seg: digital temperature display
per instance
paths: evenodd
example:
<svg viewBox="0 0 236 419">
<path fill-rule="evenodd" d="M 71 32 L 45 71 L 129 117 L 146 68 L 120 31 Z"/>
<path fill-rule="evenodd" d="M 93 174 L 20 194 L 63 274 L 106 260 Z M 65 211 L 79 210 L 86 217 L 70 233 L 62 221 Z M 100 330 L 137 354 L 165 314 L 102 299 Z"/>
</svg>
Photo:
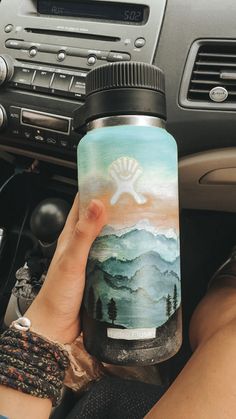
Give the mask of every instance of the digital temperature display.
<svg viewBox="0 0 236 419">
<path fill-rule="evenodd" d="M 143 5 L 124 3 L 119 3 L 100 1 L 92 1 L 68 0 L 38 0 L 37 7 L 38 13 L 42 14 L 58 16 L 62 16 L 82 18 L 114 21 L 135 24 L 143 24 L 146 22 L 149 8 Z"/>
</svg>

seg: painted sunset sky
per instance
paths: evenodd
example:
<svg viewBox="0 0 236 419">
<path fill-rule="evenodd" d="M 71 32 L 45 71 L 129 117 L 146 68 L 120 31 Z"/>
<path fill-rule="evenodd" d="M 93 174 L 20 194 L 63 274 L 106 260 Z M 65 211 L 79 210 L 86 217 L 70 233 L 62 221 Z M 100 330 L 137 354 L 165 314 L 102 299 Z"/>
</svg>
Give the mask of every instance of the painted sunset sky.
<svg viewBox="0 0 236 419">
<path fill-rule="evenodd" d="M 142 219 L 147 219 L 157 230 L 174 229 L 177 234 L 179 233 L 178 200 L 177 157 L 176 144 L 166 130 L 154 128 L 124 126 L 119 128 L 119 141 L 117 137 L 117 127 L 97 130 L 96 136 L 92 130 L 86 137 L 86 141 L 81 141 L 78 152 L 79 170 L 79 187 L 82 199 L 81 205 L 83 210 L 90 200 L 95 197 L 102 200 L 106 205 L 108 213 L 108 221 L 114 228 L 119 229 L 136 224 Z M 110 201 L 117 188 L 109 174 L 109 168 L 113 161 L 121 157 L 129 157 L 138 160 L 143 172 L 136 182 L 135 190 L 147 199 L 146 203 L 139 206 L 131 195 L 123 194 L 116 205 L 111 205 Z"/>
</svg>

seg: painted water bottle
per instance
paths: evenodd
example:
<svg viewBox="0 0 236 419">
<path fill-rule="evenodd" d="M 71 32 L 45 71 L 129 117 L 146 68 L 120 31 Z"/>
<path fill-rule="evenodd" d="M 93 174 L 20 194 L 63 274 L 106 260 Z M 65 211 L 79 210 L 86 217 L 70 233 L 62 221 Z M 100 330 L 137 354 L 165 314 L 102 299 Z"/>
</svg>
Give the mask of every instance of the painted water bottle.
<svg viewBox="0 0 236 419">
<path fill-rule="evenodd" d="M 75 113 L 75 128 L 85 126 L 87 132 L 80 142 L 78 148 L 78 165 L 80 200 L 80 211 L 84 211 L 91 199 L 95 198 L 104 201 L 108 215 L 108 222 L 94 243 L 89 256 L 84 300 L 83 321 L 84 342 L 88 352 L 105 362 L 123 365 L 146 365 L 161 362 L 173 356 L 179 349 L 182 342 L 179 229 L 178 177 L 177 146 L 175 140 L 165 129 L 166 116 L 164 74 L 159 68 L 147 64 L 134 62 L 120 62 L 95 68 L 87 75 L 86 104 Z"/>
</svg>

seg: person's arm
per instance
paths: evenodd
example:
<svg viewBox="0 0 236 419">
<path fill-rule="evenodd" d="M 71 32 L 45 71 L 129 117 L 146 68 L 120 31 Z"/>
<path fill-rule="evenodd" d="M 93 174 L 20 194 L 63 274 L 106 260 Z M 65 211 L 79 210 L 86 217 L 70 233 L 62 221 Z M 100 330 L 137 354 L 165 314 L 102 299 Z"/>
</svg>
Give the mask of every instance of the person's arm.
<svg viewBox="0 0 236 419">
<path fill-rule="evenodd" d="M 50 415 L 52 407 L 52 403 L 47 399 L 40 399 L 20 392 L 4 386 L 0 386 L 0 414 L 10 419 L 48 419 Z"/>
<path fill-rule="evenodd" d="M 58 245 L 44 284 L 39 294 L 25 314 L 25 316 L 31 320 L 32 326 L 32 331 L 49 339 L 63 344 L 73 342 L 80 333 L 79 313 L 83 296 L 85 277 L 85 272 L 88 254 L 91 246 L 96 237 L 105 223 L 106 219 L 105 209 L 103 203 L 96 200 L 92 201 L 86 213 L 81 215 L 79 221 L 78 202 L 78 197 L 76 197 L 71 211 L 69 215 L 64 229 L 58 241 Z M 4 415 L 12 419 L 48 419 L 52 406 L 50 400 L 37 398 L 20 392 L 4 386 L 0 386 L 0 415 Z"/>
</svg>

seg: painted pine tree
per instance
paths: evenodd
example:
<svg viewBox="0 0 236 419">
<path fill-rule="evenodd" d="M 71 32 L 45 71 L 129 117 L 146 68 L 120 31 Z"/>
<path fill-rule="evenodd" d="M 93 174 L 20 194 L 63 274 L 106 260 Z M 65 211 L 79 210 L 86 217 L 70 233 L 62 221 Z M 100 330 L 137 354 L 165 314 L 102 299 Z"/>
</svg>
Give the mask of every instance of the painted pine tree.
<svg viewBox="0 0 236 419">
<path fill-rule="evenodd" d="M 116 321 L 117 315 L 117 308 L 115 300 L 112 297 L 111 299 L 107 305 L 108 309 L 108 314 L 109 318 L 112 322 L 113 326 L 114 324 L 115 319 Z"/>
<path fill-rule="evenodd" d="M 173 310 L 176 311 L 177 309 L 178 301 L 178 297 L 177 286 L 175 283 L 174 287 L 173 300 Z"/>
<path fill-rule="evenodd" d="M 103 316 L 103 309 L 102 302 L 100 298 L 101 297 L 99 297 L 96 303 L 96 319 L 98 320 L 102 320 Z"/>
<path fill-rule="evenodd" d="M 168 294 L 166 301 L 166 314 L 168 318 L 171 316 L 172 312 L 172 305 L 171 296 Z"/>
</svg>

